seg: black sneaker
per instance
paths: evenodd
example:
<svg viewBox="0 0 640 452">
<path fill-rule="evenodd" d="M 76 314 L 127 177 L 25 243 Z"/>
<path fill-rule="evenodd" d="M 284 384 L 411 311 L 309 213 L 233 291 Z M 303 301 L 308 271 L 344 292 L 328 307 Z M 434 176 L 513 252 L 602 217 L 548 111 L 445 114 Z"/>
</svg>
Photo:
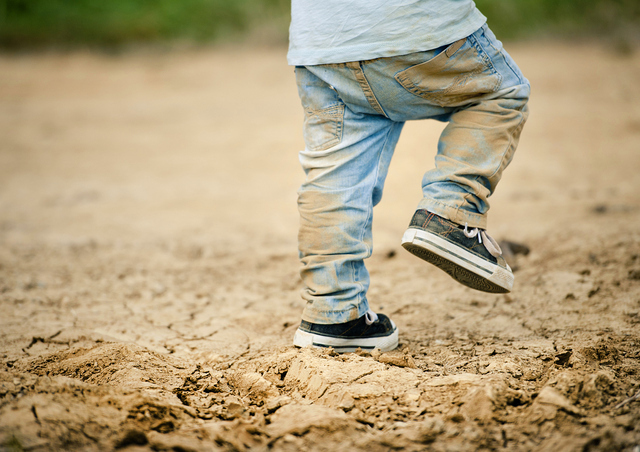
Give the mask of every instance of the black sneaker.
<svg viewBox="0 0 640 452">
<path fill-rule="evenodd" d="M 318 324 L 302 321 L 294 336 L 293 342 L 295 346 L 302 347 L 310 346 L 317 347 L 331 347 L 340 353 L 353 352 L 358 348 L 367 351 L 377 348 L 384 352 L 394 350 L 398 345 L 398 330 L 395 324 L 384 314 L 378 314 L 368 311 L 365 315 L 358 319 L 338 324 Z"/>
<path fill-rule="evenodd" d="M 513 273 L 503 257 L 499 244 L 484 231 L 477 228 L 469 230 L 466 226 L 462 226 L 424 210 L 418 210 L 414 215 L 410 224 L 402 239 L 402 246 L 410 252 L 420 258 L 439 267 L 459 282 L 471 288 L 490 293 L 509 293 L 513 286 L 514 278 Z"/>
</svg>

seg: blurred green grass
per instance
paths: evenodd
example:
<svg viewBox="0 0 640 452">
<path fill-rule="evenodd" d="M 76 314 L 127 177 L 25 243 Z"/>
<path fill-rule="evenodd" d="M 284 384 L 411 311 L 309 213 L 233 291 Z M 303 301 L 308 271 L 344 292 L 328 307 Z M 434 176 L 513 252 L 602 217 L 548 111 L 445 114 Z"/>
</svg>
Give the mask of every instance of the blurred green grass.
<svg viewBox="0 0 640 452">
<path fill-rule="evenodd" d="M 289 0 L 0 0 L 0 47 L 6 50 L 19 49 L 93 47 L 116 48 L 131 44 L 184 42 L 193 43 L 204 43 L 245 40 L 258 30 L 262 30 L 276 42 L 286 42 L 289 17 Z M 489 19 L 489 24 L 501 39 L 530 39 L 542 36 L 570 38 L 581 37 L 614 37 L 624 39 L 636 39 L 640 29 L 640 0 L 476 0 L 477 5 Z"/>
<path fill-rule="evenodd" d="M 597 38 L 638 39 L 640 30 L 640 0 L 476 0 L 476 5 L 488 18 L 489 25 L 501 39 L 530 39 L 538 37 L 582 38 Z"/>
<path fill-rule="evenodd" d="M 257 27 L 273 28 L 273 33 L 286 39 L 289 16 L 289 0 L 0 0 L 0 48 L 15 49 L 50 47 L 77 47 L 81 46 L 118 47 L 132 43 L 185 42 L 204 43 L 234 39 L 240 39 Z"/>
</svg>

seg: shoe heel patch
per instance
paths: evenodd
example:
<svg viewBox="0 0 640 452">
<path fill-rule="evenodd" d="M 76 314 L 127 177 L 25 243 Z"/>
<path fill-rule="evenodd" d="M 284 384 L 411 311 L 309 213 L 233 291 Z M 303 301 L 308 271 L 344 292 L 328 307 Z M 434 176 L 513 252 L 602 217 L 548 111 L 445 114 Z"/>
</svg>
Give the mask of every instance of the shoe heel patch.
<svg viewBox="0 0 640 452">
<path fill-rule="evenodd" d="M 401 244 L 408 243 L 412 243 L 417 233 L 418 232 L 414 229 L 407 229 L 403 235 Z"/>
</svg>

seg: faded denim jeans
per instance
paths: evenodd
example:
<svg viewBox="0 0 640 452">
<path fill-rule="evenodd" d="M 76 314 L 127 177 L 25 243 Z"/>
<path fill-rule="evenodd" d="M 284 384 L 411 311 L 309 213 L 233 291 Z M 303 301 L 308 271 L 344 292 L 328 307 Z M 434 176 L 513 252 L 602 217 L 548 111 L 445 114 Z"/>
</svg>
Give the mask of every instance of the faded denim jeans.
<svg viewBox="0 0 640 452">
<path fill-rule="evenodd" d="M 336 64 L 296 67 L 298 90 L 305 113 L 304 128 L 305 149 L 298 155 L 307 178 L 299 190 L 298 206 L 300 215 L 299 250 L 302 265 L 301 276 L 305 287 L 302 295 L 307 303 L 303 315 L 303 320 L 323 324 L 341 323 L 360 318 L 369 308 L 366 295 L 369 284 L 369 275 L 363 261 L 372 254 L 372 225 L 373 207 L 380 202 L 389 165 L 404 123 L 409 120 L 430 119 L 448 122 L 439 140 L 434 169 L 427 170 L 422 181 L 423 197 L 418 206 L 459 224 L 486 229 L 489 196 L 493 193 L 505 167 L 511 162 L 526 117 L 530 86 L 511 57 L 504 50 L 486 24 L 467 38 L 440 48 L 401 56 Z"/>
</svg>

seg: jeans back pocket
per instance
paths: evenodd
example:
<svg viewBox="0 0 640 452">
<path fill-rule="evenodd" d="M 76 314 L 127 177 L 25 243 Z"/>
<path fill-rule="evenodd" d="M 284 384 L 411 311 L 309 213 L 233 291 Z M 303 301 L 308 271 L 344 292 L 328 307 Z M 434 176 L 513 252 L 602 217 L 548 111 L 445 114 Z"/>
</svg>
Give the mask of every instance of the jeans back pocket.
<svg viewBox="0 0 640 452">
<path fill-rule="evenodd" d="M 395 79 L 409 92 L 441 107 L 453 107 L 463 105 L 482 95 L 494 92 L 499 88 L 503 77 L 496 71 L 490 59 L 481 49 L 471 35 L 469 38 L 458 41 L 452 44 L 444 51 L 424 62 L 410 67 L 396 74 Z"/>
</svg>

